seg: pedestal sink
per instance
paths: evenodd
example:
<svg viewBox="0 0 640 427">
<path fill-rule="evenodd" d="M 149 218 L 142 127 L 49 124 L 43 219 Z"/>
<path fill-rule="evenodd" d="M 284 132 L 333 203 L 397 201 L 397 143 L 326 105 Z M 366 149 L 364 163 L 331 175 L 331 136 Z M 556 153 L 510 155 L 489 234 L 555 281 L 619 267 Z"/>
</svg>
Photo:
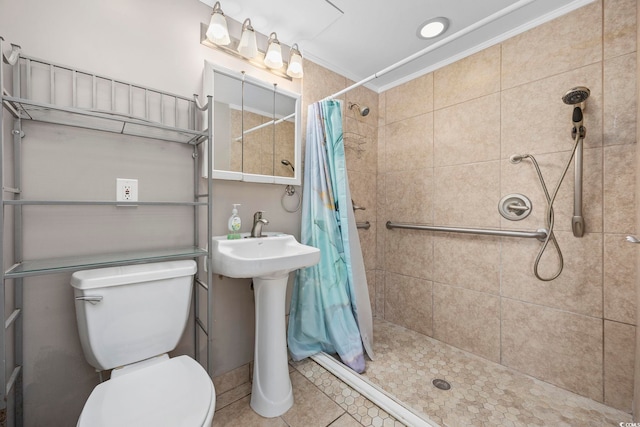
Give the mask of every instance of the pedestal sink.
<svg viewBox="0 0 640 427">
<path fill-rule="evenodd" d="M 290 234 L 270 233 L 262 238 L 251 238 L 247 236 L 234 240 L 228 240 L 226 236 L 213 237 L 212 244 L 213 253 L 212 272 L 233 278 L 253 278 L 255 301 L 255 316 L 256 322 L 254 363 L 251 408 L 263 417 L 277 417 L 286 412 L 293 404 L 292 388 L 288 370 L 285 316 L 286 290 L 289 272 L 316 264 L 320 261 L 320 249 L 301 244 Z"/>
</svg>

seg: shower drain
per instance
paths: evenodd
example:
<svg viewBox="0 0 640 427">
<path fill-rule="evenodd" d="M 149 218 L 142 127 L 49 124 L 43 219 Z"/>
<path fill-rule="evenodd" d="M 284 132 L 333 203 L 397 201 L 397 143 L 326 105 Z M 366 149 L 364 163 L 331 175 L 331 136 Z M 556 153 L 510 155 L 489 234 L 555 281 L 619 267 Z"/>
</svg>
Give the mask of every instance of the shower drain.
<svg viewBox="0 0 640 427">
<path fill-rule="evenodd" d="M 450 383 L 445 380 L 441 379 L 434 379 L 432 382 L 433 385 L 437 388 L 441 390 L 449 390 L 451 387 Z"/>
</svg>

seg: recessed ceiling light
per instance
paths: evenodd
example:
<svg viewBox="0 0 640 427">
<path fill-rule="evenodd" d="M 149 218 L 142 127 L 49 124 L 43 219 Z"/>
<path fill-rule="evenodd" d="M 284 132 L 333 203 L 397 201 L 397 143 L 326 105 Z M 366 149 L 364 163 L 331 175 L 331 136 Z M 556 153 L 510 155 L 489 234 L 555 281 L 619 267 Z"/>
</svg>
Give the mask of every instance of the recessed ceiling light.
<svg viewBox="0 0 640 427">
<path fill-rule="evenodd" d="M 417 32 L 417 37 L 424 39 L 428 39 L 436 37 L 440 35 L 445 32 L 448 28 L 449 24 L 449 19 L 442 17 L 438 17 L 429 20 L 423 23 L 418 27 Z"/>
</svg>

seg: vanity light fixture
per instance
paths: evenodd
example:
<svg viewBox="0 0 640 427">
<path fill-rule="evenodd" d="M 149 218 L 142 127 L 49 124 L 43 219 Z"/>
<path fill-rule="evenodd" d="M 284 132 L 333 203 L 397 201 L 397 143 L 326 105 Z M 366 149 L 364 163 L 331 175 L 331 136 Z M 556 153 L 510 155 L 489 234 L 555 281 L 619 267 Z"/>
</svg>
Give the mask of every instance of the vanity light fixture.
<svg viewBox="0 0 640 427">
<path fill-rule="evenodd" d="M 297 43 L 294 43 L 290 50 L 290 58 L 286 73 L 293 78 L 303 78 L 303 73 L 302 57 Z"/>
<path fill-rule="evenodd" d="M 256 39 L 256 35 L 249 18 L 246 18 L 242 26 L 242 32 L 239 44 L 237 49 L 239 53 L 245 57 L 250 59 L 256 57 L 258 53 L 257 43 Z"/>
<path fill-rule="evenodd" d="M 266 70 L 275 75 L 290 80 L 294 78 L 299 79 L 303 77 L 303 64 L 301 50 L 296 42 L 291 46 L 281 43 L 278 39 L 276 32 L 271 32 L 268 38 L 265 33 L 260 33 L 254 29 L 250 18 L 245 19 L 242 24 L 222 12 L 220 1 L 216 1 L 213 7 L 210 24 L 200 23 L 200 41 L 202 45 L 222 51 L 230 55 L 248 62 L 258 68 Z M 239 38 L 234 37 L 229 31 L 235 32 L 241 28 Z M 266 52 L 262 50 L 266 45 Z M 288 51 L 289 57 L 285 57 Z"/>
<path fill-rule="evenodd" d="M 272 32 L 269 37 L 268 42 L 268 46 L 267 51 L 265 55 L 264 62 L 267 67 L 274 69 L 278 69 L 282 68 L 283 64 L 282 53 L 280 43 L 275 32 Z"/>
<path fill-rule="evenodd" d="M 221 45 L 225 46 L 230 43 L 230 39 L 226 19 L 220 5 L 219 0 L 214 5 L 209 26 L 206 32 L 206 35 L 209 40 L 217 45 Z"/>
<path fill-rule="evenodd" d="M 433 19 L 428 20 L 420 25 L 417 30 L 417 36 L 422 39 L 429 39 L 434 38 L 444 33 L 448 29 L 449 25 L 449 20 L 444 17 L 431 18 Z"/>
</svg>

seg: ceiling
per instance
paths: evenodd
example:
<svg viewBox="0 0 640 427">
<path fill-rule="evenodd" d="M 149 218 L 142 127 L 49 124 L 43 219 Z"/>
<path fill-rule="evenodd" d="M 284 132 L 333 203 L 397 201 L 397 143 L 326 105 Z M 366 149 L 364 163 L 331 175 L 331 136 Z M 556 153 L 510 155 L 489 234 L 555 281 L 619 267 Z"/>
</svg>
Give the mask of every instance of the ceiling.
<svg viewBox="0 0 640 427">
<path fill-rule="evenodd" d="M 397 0 L 393 2 L 377 0 L 220 0 L 222 11 L 229 17 L 241 22 L 250 17 L 255 30 L 267 35 L 274 30 L 282 43 L 289 45 L 298 42 L 304 57 L 356 81 L 379 74 L 366 85 L 379 92 L 441 67 L 592 2 L 594 0 Z M 438 37 L 427 40 L 418 38 L 416 34 L 419 24 L 436 17 L 447 17 L 450 22 L 448 30 Z M 414 59 L 393 70 L 384 70 L 414 55 Z M 211 6 L 214 0 L 199 0 Z"/>
</svg>

